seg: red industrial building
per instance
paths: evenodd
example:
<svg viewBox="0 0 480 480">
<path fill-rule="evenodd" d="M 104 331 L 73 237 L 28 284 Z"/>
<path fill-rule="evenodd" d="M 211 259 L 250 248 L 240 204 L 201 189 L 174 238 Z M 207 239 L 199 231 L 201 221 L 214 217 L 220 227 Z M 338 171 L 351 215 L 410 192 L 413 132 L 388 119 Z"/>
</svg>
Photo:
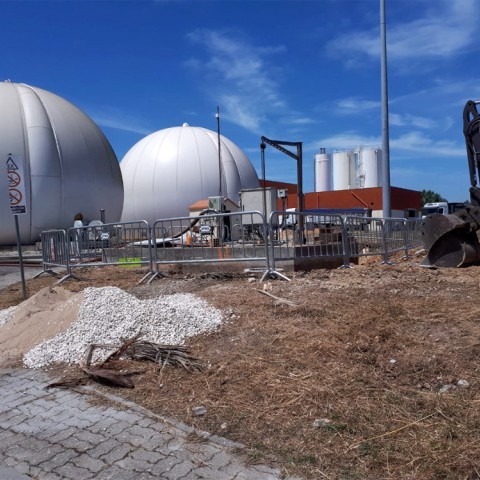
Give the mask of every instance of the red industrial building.
<svg viewBox="0 0 480 480">
<path fill-rule="evenodd" d="M 340 209 L 363 208 L 371 210 L 374 217 L 383 217 L 382 196 L 382 187 L 374 187 L 368 188 L 305 193 L 304 198 L 305 210 L 318 209 L 322 208 L 329 209 Z M 397 187 L 390 187 L 391 201 L 391 209 L 393 217 L 402 217 L 406 218 L 418 216 L 421 209 L 421 192 Z M 283 202 L 279 197 L 276 207 L 280 210 L 284 208 L 298 208 L 297 185 L 289 183 L 266 180 L 265 187 L 272 187 L 278 190 L 286 190 L 287 196 Z M 263 188 L 264 184 L 261 179 L 260 183 Z"/>
</svg>

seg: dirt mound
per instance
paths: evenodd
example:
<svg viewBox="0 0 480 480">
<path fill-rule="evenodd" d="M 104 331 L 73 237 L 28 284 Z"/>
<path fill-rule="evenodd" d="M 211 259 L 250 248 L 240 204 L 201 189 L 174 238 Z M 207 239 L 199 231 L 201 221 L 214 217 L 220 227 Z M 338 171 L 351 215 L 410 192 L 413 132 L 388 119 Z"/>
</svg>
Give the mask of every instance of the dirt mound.
<svg viewBox="0 0 480 480">
<path fill-rule="evenodd" d="M 22 303 L 16 308 L 10 321 L 0 327 L 0 365 L 4 366 L 19 363 L 23 354 L 46 339 L 50 338 L 65 330 L 76 317 L 83 298 L 83 293 L 74 293 L 59 286 L 54 287 L 46 287 Z"/>
</svg>

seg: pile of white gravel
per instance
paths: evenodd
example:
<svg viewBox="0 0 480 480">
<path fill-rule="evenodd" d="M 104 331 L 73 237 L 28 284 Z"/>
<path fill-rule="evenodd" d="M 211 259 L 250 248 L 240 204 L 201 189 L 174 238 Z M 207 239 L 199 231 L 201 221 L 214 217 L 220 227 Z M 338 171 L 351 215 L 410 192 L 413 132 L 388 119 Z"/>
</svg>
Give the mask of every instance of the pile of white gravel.
<svg viewBox="0 0 480 480">
<path fill-rule="evenodd" d="M 84 290 L 84 298 L 77 317 L 67 330 L 41 343 L 24 355 L 24 364 L 30 368 L 39 368 L 56 362 L 77 363 L 84 358 L 86 349 L 91 343 L 110 344 L 121 344 L 120 339 L 132 337 L 141 331 L 143 339 L 163 344 L 180 345 L 188 337 L 216 329 L 223 322 L 223 316 L 221 311 L 211 306 L 204 300 L 192 294 L 175 294 L 147 300 L 141 300 L 116 287 L 95 288 L 91 287 Z M 94 361 L 105 358 L 112 351 L 97 351 Z"/>
<path fill-rule="evenodd" d="M 13 306 L 2 310 L 0 310 L 0 326 L 8 322 L 12 318 L 17 307 Z"/>
</svg>

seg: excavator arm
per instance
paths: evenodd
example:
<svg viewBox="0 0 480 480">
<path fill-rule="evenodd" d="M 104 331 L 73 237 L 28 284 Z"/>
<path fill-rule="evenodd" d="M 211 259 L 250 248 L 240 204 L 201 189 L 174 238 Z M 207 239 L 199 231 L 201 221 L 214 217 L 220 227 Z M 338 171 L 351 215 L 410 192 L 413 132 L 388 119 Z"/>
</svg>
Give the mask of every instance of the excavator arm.
<svg viewBox="0 0 480 480">
<path fill-rule="evenodd" d="M 480 190 L 478 186 L 479 181 L 480 163 L 480 115 L 478 112 L 477 106 L 480 102 L 470 100 L 465 104 L 463 115 L 463 130 L 465 138 L 471 186 L 470 189 L 471 205 L 479 207 L 480 205 Z"/>
<path fill-rule="evenodd" d="M 428 267 L 458 267 L 480 262 L 480 243 L 476 232 L 480 229 L 480 189 L 478 185 L 480 178 L 480 115 L 477 108 L 480 102 L 470 100 L 465 105 L 463 115 L 463 129 L 466 145 L 470 182 L 470 205 L 465 205 L 464 208 L 452 214 L 444 215 L 435 214 L 429 215 L 424 219 L 422 227 L 423 244 L 428 253 L 422 265 Z"/>
</svg>

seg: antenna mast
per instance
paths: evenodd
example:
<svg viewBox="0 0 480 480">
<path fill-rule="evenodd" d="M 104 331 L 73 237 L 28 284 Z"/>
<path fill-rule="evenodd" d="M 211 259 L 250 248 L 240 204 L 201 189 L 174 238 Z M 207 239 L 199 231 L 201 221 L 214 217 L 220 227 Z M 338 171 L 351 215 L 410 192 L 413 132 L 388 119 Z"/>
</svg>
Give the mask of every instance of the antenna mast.
<svg viewBox="0 0 480 480">
<path fill-rule="evenodd" d="M 220 129 L 220 115 L 219 106 L 217 106 L 216 118 L 217 120 L 217 133 L 218 155 L 218 160 L 219 182 L 219 197 L 222 197 L 222 172 L 221 151 Z"/>
</svg>

